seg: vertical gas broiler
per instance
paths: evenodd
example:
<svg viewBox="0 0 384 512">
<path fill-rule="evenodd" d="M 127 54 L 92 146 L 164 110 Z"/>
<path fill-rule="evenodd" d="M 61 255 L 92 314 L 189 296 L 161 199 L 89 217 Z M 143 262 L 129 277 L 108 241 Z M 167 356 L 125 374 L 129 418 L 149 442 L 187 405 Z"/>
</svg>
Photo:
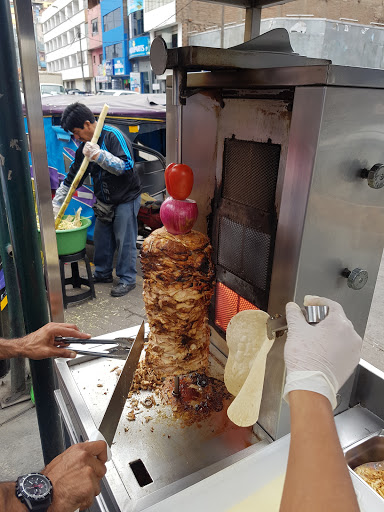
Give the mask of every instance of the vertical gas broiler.
<svg viewBox="0 0 384 512">
<path fill-rule="evenodd" d="M 329 62 L 300 57 L 292 52 L 286 35 L 279 28 L 273 37 L 270 33 L 228 50 L 190 47 L 166 50 L 160 41 L 154 40 L 152 62 L 172 69 L 177 80 L 169 78 L 167 104 L 167 161 L 176 161 L 181 148 L 182 161 L 194 169 L 196 184 L 191 197 L 198 202 L 200 214 L 199 229 L 209 234 L 213 245 L 217 284 L 211 311 L 212 341 L 226 354 L 225 331 L 230 318 L 242 309 L 261 308 L 272 315 L 283 314 L 285 304 L 292 299 L 301 305 L 306 294 L 326 296 L 340 302 L 360 335 L 364 334 L 384 245 L 384 71 L 334 66 Z M 283 340 L 279 339 L 269 354 L 259 424 L 274 440 L 290 431 L 286 407 L 282 400 L 284 376 Z M 340 392 L 336 414 L 348 409 L 354 380 L 352 377 Z"/>
</svg>

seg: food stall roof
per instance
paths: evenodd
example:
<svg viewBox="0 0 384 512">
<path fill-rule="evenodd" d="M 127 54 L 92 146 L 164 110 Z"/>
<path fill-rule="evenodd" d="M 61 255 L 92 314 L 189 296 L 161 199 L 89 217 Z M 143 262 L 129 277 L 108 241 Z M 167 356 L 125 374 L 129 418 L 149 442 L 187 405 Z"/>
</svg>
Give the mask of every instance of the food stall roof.
<svg viewBox="0 0 384 512">
<path fill-rule="evenodd" d="M 102 108 L 105 103 L 109 104 L 108 117 L 115 116 L 123 116 L 160 119 L 166 117 L 165 101 L 165 95 L 161 94 L 136 94 L 138 95 L 121 96 L 91 95 L 93 96 L 79 95 L 60 95 L 42 98 L 43 115 L 61 114 L 66 106 L 72 103 L 81 102 L 91 109 L 93 113 L 99 114 Z"/>
</svg>

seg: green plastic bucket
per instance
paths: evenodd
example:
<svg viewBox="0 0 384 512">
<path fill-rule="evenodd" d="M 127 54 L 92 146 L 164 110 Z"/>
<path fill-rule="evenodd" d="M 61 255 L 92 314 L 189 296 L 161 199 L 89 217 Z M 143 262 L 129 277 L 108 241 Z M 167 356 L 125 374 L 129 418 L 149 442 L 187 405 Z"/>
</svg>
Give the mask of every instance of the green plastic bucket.
<svg viewBox="0 0 384 512">
<path fill-rule="evenodd" d="M 91 220 L 82 216 L 80 219 L 82 224 L 82 227 L 72 229 L 68 230 L 56 230 L 57 245 L 58 251 L 58 255 L 64 255 L 73 254 L 79 252 L 84 249 L 86 245 L 87 235 L 87 229 L 91 224 Z M 68 216 L 64 215 L 63 218 L 64 219 Z"/>
</svg>

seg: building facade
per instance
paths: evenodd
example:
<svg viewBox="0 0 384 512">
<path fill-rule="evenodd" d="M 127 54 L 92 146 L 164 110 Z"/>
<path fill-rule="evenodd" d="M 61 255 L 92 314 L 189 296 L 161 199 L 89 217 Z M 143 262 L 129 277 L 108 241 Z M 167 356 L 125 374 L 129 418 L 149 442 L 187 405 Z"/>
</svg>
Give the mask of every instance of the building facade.
<svg viewBox="0 0 384 512">
<path fill-rule="evenodd" d="M 93 71 L 92 64 L 88 50 L 88 29 L 87 4 L 86 0 L 57 0 L 41 14 L 41 21 L 43 29 L 47 68 L 47 72 L 61 72 L 64 85 L 67 89 L 79 89 L 83 91 L 91 92 L 95 90 L 93 79 Z"/>
<path fill-rule="evenodd" d="M 310 16 L 316 18 L 325 18 L 330 20 L 349 21 L 365 25 L 377 24 L 384 26 L 384 6 L 382 0 L 295 0 L 293 2 L 269 8 L 263 9 L 262 13 L 262 17 L 267 18 L 288 17 L 302 15 Z"/>
<path fill-rule="evenodd" d="M 102 34 L 101 11 L 100 0 L 88 0 L 88 11 L 87 15 L 88 25 L 88 46 L 94 80 L 94 85 L 96 93 L 101 88 L 101 84 L 107 80 L 103 72 L 103 53 Z"/>
<path fill-rule="evenodd" d="M 42 14 L 47 7 L 52 4 L 52 1 L 44 0 L 32 0 L 31 4 L 32 10 L 34 27 L 38 69 L 45 72 L 46 68 L 45 51 L 43 34 L 41 22 L 40 22 Z M 10 0 L 10 4 L 11 14 L 13 29 L 16 45 L 17 45 L 17 40 L 16 21 L 14 4 L 13 0 Z M 20 68 L 19 55 L 16 51 L 17 60 L 17 64 L 20 72 Z"/>
<path fill-rule="evenodd" d="M 144 30 L 150 34 L 150 43 L 155 37 L 160 36 L 165 40 L 168 48 L 189 45 L 189 35 L 209 30 L 216 29 L 222 25 L 235 24 L 243 23 L 245 16 L 245 9 L 215 4 L 206 2 L 185 0 L 144 0 Z M 152 75 L 153 87 L 155 88 L 154 92 L 165 92 L 165 84 L 166 76 L 172 72 L 168 69 L 163 75 L 159 76 Z"/>
<path fill-rule="evenodd" d="M 130 83 L 130 88 L 136 92 L 143 93 L 147 93 L 152 92 L 152 72 L 149 58 L 150 50 L 150 38 L 148 33 L 144 29 L 144 15 L 143 0 L 128 0 L 129 41 L 129 59 L 131 64 Z"/>
<path fill-rule="evenodd" d="M 384 4 L 376 0 L 368 0 L 363 4 L 358 0 L 350 0 L 346 2 L 338 0 L 297 0 L 289 3 L 271 8 L 262 9 L 261 34 L 276 28 L 283 28 L 288 31 L 293 49 L 296 53 L 314 58 L 327 59 L 338 65 L 384 69 Z M 225 48 L 237 45 L 244 41 L 244 22 L 236 25 L 226 24 L 222 27 L 210 29 L 203 32 L 189 33 L 189 44 L 198 46 L 221 47 L 222 40 Z"/>
<path fill-rule="evenodd" d="M 131 68 L 128 56 L 128 25 L 127 0 L 101 0 L 101 10 L 102 40 L 103 48 L 103 62 L 104 68 L 103 72 L 107 78 L 102 84 L 103 88 L 122 89 L 129 89 L 130 85 L 130 76 Z"/>
</svg>

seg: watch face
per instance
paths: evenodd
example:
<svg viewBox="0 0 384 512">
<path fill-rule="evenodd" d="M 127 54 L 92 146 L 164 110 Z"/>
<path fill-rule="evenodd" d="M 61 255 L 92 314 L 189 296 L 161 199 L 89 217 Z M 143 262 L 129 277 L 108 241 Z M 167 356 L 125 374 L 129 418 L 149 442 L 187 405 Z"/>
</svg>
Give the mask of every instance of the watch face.
<svg viewBox="0 0 384 512">
<path fill-rule="evenodd" d="M 29 498 L 36 500 L 44 499 L 51 491 L 51 483 L 47 478 L 40 474 L 30 474 L 25 476 L 23 480 L 20 484 L 21 489 L 25 495 Z"/>
</svg>

